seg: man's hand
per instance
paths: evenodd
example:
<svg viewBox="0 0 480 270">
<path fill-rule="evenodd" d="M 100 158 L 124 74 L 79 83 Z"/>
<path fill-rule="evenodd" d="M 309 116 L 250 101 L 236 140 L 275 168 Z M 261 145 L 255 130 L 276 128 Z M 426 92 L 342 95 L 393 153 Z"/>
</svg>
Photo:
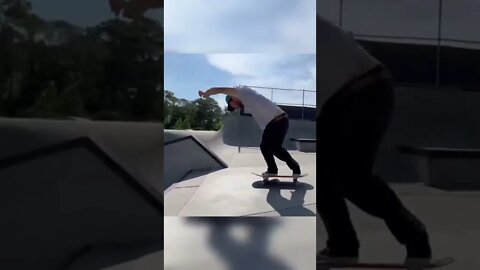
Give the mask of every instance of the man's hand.
<svg viewBox="0 0 480 270">
<path fill-rule="evenodd" d="M 209 91 L 205 92 L 204 92 L 200 90 L 198 93 L 200 97 L 207 98 L 211 97 L 210 96 L 210 94 L 206 93 Z"/>
</svg>

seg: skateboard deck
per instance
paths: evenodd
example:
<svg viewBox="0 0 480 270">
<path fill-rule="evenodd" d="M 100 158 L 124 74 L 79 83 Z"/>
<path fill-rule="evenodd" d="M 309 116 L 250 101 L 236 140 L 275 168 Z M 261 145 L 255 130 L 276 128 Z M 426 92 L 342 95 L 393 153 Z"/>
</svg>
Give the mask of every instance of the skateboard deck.
<svg viewBox="0 0 480 270">
<path fill-rule="evenodd" d="M 270 177 L 271 178 L 292 178 L 294 183 L 297 183 L 298 180 L 296 179 L 301 178 L 306 176 L 309 174 L 302 174 L 298 176 L 286 175 L 273 175 L 265 177 L 264 177 L 260 174 L 252 172 L 252 174 L 263 178 L 264 183 L 267 183 Z"/>
<path fill-rule="evenodd" d="M 430 262 L 426 264 L 418 265 L 407 265 L 403 263 L 374 262 L 368 262 L 346 263 L 340 263 L 320 261 L 317 260 L 317 269 L 322 270 L 326 270 L 344 268 L 369 269 L 396 269 L 417 270 L 430 269 L 442 267 L 450 264 L 454 262 L 454 259 L 451 257 L 443 257 L 445 258 L 434 259 Z"/>
</svg>

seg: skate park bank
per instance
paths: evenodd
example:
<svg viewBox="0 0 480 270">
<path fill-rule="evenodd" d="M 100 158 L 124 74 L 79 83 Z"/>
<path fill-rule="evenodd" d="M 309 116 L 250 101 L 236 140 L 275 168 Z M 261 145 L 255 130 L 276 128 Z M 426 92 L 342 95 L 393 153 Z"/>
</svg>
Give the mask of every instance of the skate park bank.
<svg viewBox="0 0 480 270">
<path fill-rule="evenodd" d="M 0 213 L 4 219 L 0 231 L 0 269 L 127 269 L 156 269 L 163 264 L 163 196 L 161 192 L 163 172 L 162 163 L 163 151 L 162 132 L 164 127 L 160 124 L 147 124 L 123 122 L 81 121 L 67 121 L 0 118 Z"/>
<path fill-rule="evenodd" d="M 314 195 L 315 157 L 315 152 L 303 152 L 296 150 L 296 144 L 286 139 L 284 146 L 302 166 L 302 172 L 310 174 L 302 179 L 304 183 L 294 189 L 295 196 L 288 194 L 289 190 L 275 189 L 256 189 L 251 185 L 260 179 L 251 173 L 262 173 L 266 168 L 265 162 L 258 146 L 260 142 L 262 133 L 251 116 L 229 115 L 224 121 L 222 128 L 217 131 L 173 130 L 165 130 L 165 203 L 166 215 L 202 215 L 207 216 L 216 215 L 227 216 L 258 215 L 307 215 L 314 216 L 315 193 Z M 315 121 L 291 119 L 289 131 L 285 137 L 302 137 L 315 138 Z M 277 161 L 279 168 L 279 174 L 292 174 L 283 162 Z"/>
<path fill-rule="evenodd" d="M 411 87 L 397 87 L 396 92 L 396 100 L 393 118 L 380 149 L 375 166 L 375 172 L 379 174 L 389 183 L 409 184 L 420 183 L 424 185 L 451 190 L 476 190 L 480 182 L 479 176 L 478 155 L 470 153 L 480 147 L 480 125 L 476 118 L 480 113 L 480 95 L 474 92 L 458 91 L 440 91 Z M 244 173 L 264 171 L 265 167 L 258 147 L 261 137 L 261 132 L 249 116 L 231 115 L 225 119 L 223 127 L 218 131 L 174 130 L 165 130 L 165 195 L 176 188 L 182 188 L 182 192 L 188 193 L 193 196 L 199 187 L 211 176 L 233 169 L 244 168 Z M 315 121 L 291 119 L 290 130 L 286 137 L 284 145 L 296 158 L 303 159 L 309 172 L 315 172 L 315 159 L 313 153 L 299 151 L 292 138 L 315 138 Z M 439 159 L 434 155 L 427 155 L 419 159 L 415 154 L 405 152 L 402 147 L 417 148 L 459 150 L 457 154 Z M 184 146 L 177 145 L 173 149 L 173 141 L 188 138 L 190 146 L 183 142 Z M 182 165 L 177 166 L 173 160 L 183 160 Z M 441 173 L 435 171 L 435 168 L 448 169 Z M 179 200 L 179 204 L 186 203 L 187 199 Z M 181 210 L 177 209 L 170 214 L 178 214 Z M 187 191 L 186 187 L 192 187 L 196 190 Z M 315 186 L 313 178 L 309 184 Z M 244 175 L 248 181 L 254 180 Z M 182 179 L 191 181 L 182 183 Z M 425 171 L 432 172 L 426 176 Z M 185 150 L 178 150 L 183 146 Z M 227 188 L 234 189 L 234 185 Z"/>
</svg>

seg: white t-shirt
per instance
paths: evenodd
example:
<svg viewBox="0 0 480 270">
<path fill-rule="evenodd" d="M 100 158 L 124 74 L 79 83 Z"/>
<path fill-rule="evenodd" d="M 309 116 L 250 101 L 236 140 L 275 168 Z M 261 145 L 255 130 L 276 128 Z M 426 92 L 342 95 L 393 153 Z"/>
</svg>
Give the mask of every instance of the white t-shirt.
<svg viewBox="0 0 480 270">
<path fill-rule="evenodd" d="M 245 86 L 237 86 L 238 98 L 242 101 L 245 110 L 252 114 L 253 117 L 256 121 L 262 130 L 264 130 L 267 124 L 276 117 L 284 113 L 284 111 L 271 101 L 262 95 L 258 93 L 250 88 Z"/>
<path fill-rule="evenodd" d="M 355 41 L 351 35 L 343 31 L 327 21 L 317 16 L 317 96 L 317 112 L 319 112 L 324 103 L 339 89 L 351 80 L 365 73 L 381 63 L 372 56 Z"/>
</svg>

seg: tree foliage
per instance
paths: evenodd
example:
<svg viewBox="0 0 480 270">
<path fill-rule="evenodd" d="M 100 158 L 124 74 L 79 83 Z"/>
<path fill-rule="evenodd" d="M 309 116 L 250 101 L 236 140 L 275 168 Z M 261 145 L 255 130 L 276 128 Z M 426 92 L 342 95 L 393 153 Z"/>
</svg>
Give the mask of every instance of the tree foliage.
<svg viewBox="0 0 480 270">
<path fill-rule="evenodd" d="M 225 112 L 221 109 L 216 101 L 210 98 L 208 99 L 199 98 L 193 101 L 182 99 L 175 97 L 174 93 L 170 91 L 165 91 L 164 101 L 165 99 L 165 129 L 184 129 L 207 130 L 219 130 L 222 125 Z"/>
<path fill-rule="evenodd" d="M 129 21 L 118 19 L 107 20 L 93 27 L 82 28 L 63 21 L 47 21 L 33 14 L 30 2 L 22 0 L 0 0 L 0 115 L 11 117 L 29 117 L 64 118 L 75 116 L 101 120 L 163 121 L 163 26 L 157 21 L 143 17 Z"/>
</svg>

